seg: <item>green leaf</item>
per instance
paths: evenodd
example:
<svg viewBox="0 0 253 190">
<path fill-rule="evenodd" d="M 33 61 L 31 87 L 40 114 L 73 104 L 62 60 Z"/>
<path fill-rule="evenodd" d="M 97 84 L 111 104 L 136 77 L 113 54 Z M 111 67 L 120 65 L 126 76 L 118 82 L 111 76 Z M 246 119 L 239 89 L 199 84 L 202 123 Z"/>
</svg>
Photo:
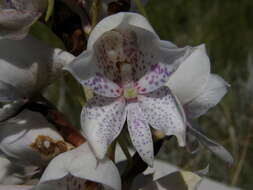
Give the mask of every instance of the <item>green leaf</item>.
<svg viewBox="0 0 253 190">
<path fill-rule="evenodd" d="M 55 0 L 48 0 L 48 6 L 45 18 L 46 23 L 52 15 L 53 13 L 54 8 Z"/>
<path fill-rule="evenodd" d="M 34 23 L 31 28 L 30 33 L 32 35 L 42 41 L 54 47 L 58 48 L 65 49 L 65 46 L 61 39 L 51 31 L 51 30 L 47 25 L 42 23 L 38 21 L 39 22 Z"/>
<path fill-rule="evenodd" d="M 147 18 L 148 18 L 147 14 L 143 5 L 141 1 L 142 0 L 134 0 L 134 2 L 136 6 L 142 15 L 146 17 Z"/>
</svg>

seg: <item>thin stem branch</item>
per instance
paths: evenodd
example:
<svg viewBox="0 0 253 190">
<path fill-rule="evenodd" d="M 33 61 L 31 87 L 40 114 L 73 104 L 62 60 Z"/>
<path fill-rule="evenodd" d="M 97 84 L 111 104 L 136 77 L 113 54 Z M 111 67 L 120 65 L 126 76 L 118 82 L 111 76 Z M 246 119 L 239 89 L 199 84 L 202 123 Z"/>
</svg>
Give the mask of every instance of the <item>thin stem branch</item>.
<svg viewBox="0 0 253 190">
<path fill-rule="evenodd" d="M 242 170 L 243 166 L 244 165 L 248 150 L 251 137 L 251 136 L 250 132 L 249 132 L 245 141 L 245 143 L 243 148 L 242 153 L 239 160 L 238 164 L 235 170 L 234 174 L 232 178 L 231 185 L 234 186 L 238 183 L 239 177 Z"/>
<path fill-rule="evenodd" d="M 133 157 L 132 158 L 133 162 L 132 167 L 126 174 L 122 176 L 122 182 L 123 180 L 122 189 L 125 190 L 129 190 L 135 177 L 139 174 L 145 171 L 148 167 L 147 163 L 144 162 L 141 158 L 138 153 L 135 153 Z M 161 139 L 154 142 L 154 155 L 156 155 L 159 151 L 163 143 L 164 139 Z"/>
</svg>

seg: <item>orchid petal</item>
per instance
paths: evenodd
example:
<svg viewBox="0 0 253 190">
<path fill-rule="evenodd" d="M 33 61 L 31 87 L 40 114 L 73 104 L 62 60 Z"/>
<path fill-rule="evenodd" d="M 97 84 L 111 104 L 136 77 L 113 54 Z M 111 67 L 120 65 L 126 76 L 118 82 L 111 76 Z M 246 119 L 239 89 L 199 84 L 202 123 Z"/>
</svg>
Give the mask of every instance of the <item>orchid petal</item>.
<svg viewBox="0 0 253 190">
<path fill-rule="evenodd" d="M 17 40 L 0 40 L 0 101 L 11 101 L 25 98 L 29 98 L 37 93 L 51 83 L 55 78 L 59 76 L 62 67 L 67 64 L 74 59 L 73 55 L 57 48 L 53 48 L 34 38 L 29 36 L 24 39 L 16 41 Z"/>
<path fill-rule="evenodd" d="M 115 97 L 119 96 L 121 92 L 119 86 L 125 85 L 121 83 L 126 82 L 122 75 L 127 75 L 122 73 L 122 65 L 127 64 L 131 65 L 131 70 L 127 73 L 130 75 L 129 79 L 135 82 L 142 78 L 137 84 L 136 86 L 141 89 L 139 93 L 143 93 L 152 91 L 160 87 L 166 83 L 171 73 L 175 71 L 182 61 L 190 54 L 192 49 L 191 47 L 181 48 L 176 48 L 172 43 L 158 40 L 159 38 L 150 26 L 147 20 L 143 17 L 137 14 L 131 13 L 120 13 L 104 19 L 98 24 L 92 32 L 89 39 L 94 40 L 88 50 L 78 57 L 68 69 L 82 84 L 85 84 L 95 90 L 97 94 L 109 97 Z M 99 27 L 112 21 L 118 20 L 120 17 L 120 22 L 115 22 L 112 28 L 107 29 L 103 28 L 99 29 Z M 102 84 L 96 83 L 98 85 L 91 86 L 97 79 L 98 75 Z M 105 86 L 110 90 L 104 90 L 105 83 L 109 83 L 112 81 L 110 85 Z M 104 83 L 104 77 L 105 77 L 109 80 Z M 95 38 L 92 38 L 94 32 Z M 143 75 L 148 72 L 147 76 Z M 86 82 L 89 78 L 90 82 Z M 109 92 L 112 90 L 113 94 Z M 88 67 L 91 68 L 89 71 Z"/>
<path fill-rule="evenodd" d="M 176 71 L 172 75 L 169 79 L 166 85 L 172 90 L 173 94 L 175 94 L 183 105 L 198 96 L 202 91 L 208 80 L 210 72 L 210 62 L 208 57 L 206 53 L 205 45 L 201 45 L 194 48 L 192 54 L 186 58 Z"/>
<path fill-rule="evenodd" d="M 63 68 L 63 69 L 68 71 L 81 83 L 82 83 L 97 73 L 99 70 L 96 64 L 96 58 L 93 50 L 87 50 L 82 53 L 77 57 L 74 59 L 72 63 Z"/>
<path fill-rule="evenodd" d="M 157 53 L 157 57 L 156 60 L 157 62 L 152 63 L 151 67 L 149 72 L 144 75 L 137 83 L 136 85 L 139 90 L 139 93 L 143 94 L 154 91 L 155 90 L 165 85 L 171 76 L 177 69 L 183 61 L 187 59 L 187 57 L 189 57 L 192 52 L 193 48 L 191 47 L 180 48 L 176 48 L 169 42 L 165 43 L 164 41 L 160 41 L 159 44 L 159 49 Z"/>
<path fill-rule="evenodd" d="M 41 15 L 41 13 L 26 13 L 24 14 L 23 12 L 10 9 L 6 9 L 8 10 L 0 10 L 0 24 L 1 28 L 0 33 L 0 39 L 4 38 L 11 39 L 19 40 L 24 38 L 27 34 L 31 25 L 32 25 L 34 21 L 38 19 Z"/>
<path fill-rule="evenodd" d="M 152 137 L 149 125 L 148 124 L 141 109 L 138 104 L 139 103 L 129 103 L 127 106 L 127 116 L 128 130 L 133 144 L 135 148 L 141 157 L 148 165 L 152 167 L 153 166 L 154 154 Z"/>
<path fill-rule="evenodd" d="M 96 41 L 106 32 L 112 30 L 120 25 L 129 25 L 136 26 L 140 28 L 144 29 L 152 33 L 157 36 L 149 22 L 148 22 L 146 18 L 139 14 L 134 13 L 130 13 L 122 12 L 123 13 L 118 13 L 111 16 L 109 16 L 100 21 L 95 27 L 90 35 L 89 40 L 88 38 L 88 43 L 87 47 L 88 49 L 92 49 L 93 46 Z"/>
<path fill-rule="evenodd" d="M 81 84 L 90 88 L 96 93 L 103 96 L 110 97 L 116 97 L 120 96 L 121 92 L 120 87 L 115 83 L 109 80 L 100 73 L 96 63 L 96 58 L 93 51 L 85 51 L 74 60 L 71 64 L 67 65 L 64 69 L 70 72 Z"/>
<path fill-rule="evenodd" d="M 147 120 L 152 127 L 163 132 L 167 135 L 175 135 L 177 138 L 178 142 L 180 146 L 184 146 L 185 144 L 185 133 L 186 127 L 184 114 L 181 109 L 176 99 L 168 88 L 164 87 L 163 87 L 151 93 L 143 95 L 139 95 L 138 100 L 139 98 L 140 105 Z"/>
<path fill-rule="evenodd" d="M 43 11 L 46 9 L 47 5 L 47 1 L 43 0 L 33 1 L 35 0 L 26 1 L 22 1 L 12 0 L 5 2 L 1 2 L 0 9 L 0 40 L 1 38 L 18 39 L 23 39 L 27 34 L 31 25 L 41 16 Z"/>
<path fill-rule="evenodd" d="M 90 149 L 87 143 L 86 143 L 71 151 L 61 154 L 52 160 L 46 169 L 40 180 L 40 183 L 36 189 L 37 190 L 42 190 L 41 185 L 46 184 L 54 184 L 63 185 L 59 187 L 69 187 L 69 189 L 76 188 L 80 190 L 85 187 L 86 180 L 94 182 L 99 183 L 107 187 L 117 190 L 121 189 L 121 185 L 120 178 L 118 171 L 115 165 L 111 161 L 106 158 L 99 163 L 96 158 Z M 69 181 L 66 180 L 69 179 Z"/>
<path fill-rule="evenodd" d="M 96 74 L 96 75 L 87 80 L 82 82 L 83 85 L 88 87 L 94 91 L 97 94 L 102 96 L 115 98 L 120 96 L 122 92 L 122 89 L 115 83 L 102 76 L 103 75 Z"/>
<path fill-rule="evenodd" d="M 97 64 L 103 74 L 109 79 L 113 81 L 118 83 L 123 80 L 121 74 L 122 64 L 126 63 L 131 65 L 133 71 L 128 75 L 131 75 L 132 80 L 136 81 L 146 73 L 150 69 L 151 64 L 155 64 L 158 56 L 157 49 L 157 43 L 159 40 L 159 38 L 151 32 L 139 27 L 131 25 L 119 25 L 118 27 L 110 31 L 106 32 L 95 42 L 94 47 L 96 52 L 97 60 Z"/>
<path fill-rule="evenodd" d="M 0 123 L 0 149 L 4 152 L 6 156 L 12 160 L 24 165 L 44 166 L 54 157 L 60 153 L 68 150 L 73 147 L 65 142 L 58 132 L 40 113 L 27 110 L 24 110 L 14 117 L 5 121 Z"/>
<path fill-rule="evenodd" d="M 198 96 L 186 104 L 184 106 L 186 110 L 188 117 L 195 118 L 196 118 L 206 113 L 210 108 L 215 106 L 222 98 L 227 92 L 229 86 L 222 78 L 217 75 L 211 74 L 213 75 L 210 75 L 207 83 L 204 89 L 199 96 Z"/>
<path fill-rule="evenodd" d="M 202 145 L 206 147 L 219 158 L 231 165 L 235 162 L 234 161 L 233 157 L 228 150 L 226 150 L 223 146 L 216 142 L 210 139 L 202 133 L 198 129 L 194 127 L 189 123 L 188 126 L 189 131 L 193 136 L 197 138 L 197 139 Z"/>
<path fill-rule="evenodd" d="M 81 114 L 81 122 L 82 128 L 87 139 L 96 155 L 99 159 L 103 159 L 107 151 L 108 146 L 111 144 L 114 139 L 118 136 L 122 129 L 126 118 L 125 107 L 125 100 L 120 98 L 120 99 L 111 98 L 96 96 L 90 100 L 84 108 Z"/>
</svg>

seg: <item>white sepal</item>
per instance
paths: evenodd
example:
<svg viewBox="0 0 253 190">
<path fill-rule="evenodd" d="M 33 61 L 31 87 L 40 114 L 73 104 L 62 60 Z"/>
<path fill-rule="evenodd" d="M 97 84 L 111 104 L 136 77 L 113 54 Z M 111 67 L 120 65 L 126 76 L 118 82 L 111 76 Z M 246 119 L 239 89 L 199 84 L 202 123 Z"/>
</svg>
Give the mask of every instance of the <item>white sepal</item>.
<svg viewBox="0 0 253 190">
<path fill-rule="evenodd" d="M 195 118 L 196 118 L 204 114 L 211 108 L 215 106 L 222 98 L 227 92 L 230 85 L 223 79 L 217 75 L 211 74 L 205 87 L 199 96 L 198 96 L 186 104 L 184 106 L 186 110 L 188 117 Z"/>
<path fill-rule="evenodd" d="M 210 61 L 208 55 L 207 57 L 206 49 L 204 45 L 201 45 L 194 48 L 192 53 L 182 62 L 178 68 L 172 75 L 169 79 L 167 83 L 167 85 L 172 91 L 179 99 L 179 100 L 183 105 L 196 97 L 201 93 L 207 82 L 210 74 Z"/>
</svg>

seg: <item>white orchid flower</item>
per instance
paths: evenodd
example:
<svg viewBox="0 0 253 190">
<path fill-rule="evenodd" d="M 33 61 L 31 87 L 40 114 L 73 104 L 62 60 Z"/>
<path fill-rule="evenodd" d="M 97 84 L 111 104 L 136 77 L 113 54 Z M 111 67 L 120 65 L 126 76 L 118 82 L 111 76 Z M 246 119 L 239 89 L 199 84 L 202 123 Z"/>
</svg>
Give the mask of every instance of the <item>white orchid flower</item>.
<svg viewBox="0 0 253 190">
<path fill-rule="evenodd" d="M 27 110 L 24 110 L 14 117 L 5 121 L 0 123 L 0 148 L 3 153 L 10 159 L 21 165 L 26 166 L 34 166 L 43 167 L 47 165 L 49 161 L 57 155 L 61 153 L 69 150 L 74 147 L 66 142 L 65 142 L 63 138 L 54 127 L 54 126 L 47 121 L 40 113 Z"/>
<path fill-rule="evenodd" d="M 27 34 L 31 25 L 39 18 L 46 9 L 48 0 L 0 0 L 0 39 L 2 38 L 15 39 L 23 39 Z"/>
<path fill-rule="evenodd" d="M 233 157 L 224 147 L 210 139 L 203 134 L 196 128 L 195 123 L 192 127 L 191 120 L 199 117 L 207 112 L 211 108 L 215 106 L 222 98 L 227 92 L 230 85 L 223 79 L 219 76 L 215 74 L 210 74 L 210 61 L 208 56 L 204 45 L 199 45 L 196 49 L 191 55 L 184 60 L 177 70 L 172 75 L 169 79 L 166 85 L 171 89 L 174 95 L 176 95 L 186 114 L 187 118 L 188 135 L 196 137 L 196 140 L 206 147 L 217 156 L 231 165 L 233 162 Z M 189 144 L 188 148 L 190 148 L 190 137 L 188 144 Z M 195 138 L 192 139 L 195 141 Z"/>
<path fill-rule="evenodd" d="M 34 38 L 28 35 L 25 39 L 16 41 L 17 40 L 9 40 L 5 39 L 0 41 L 0 102 L 9 102 L 16 101 L 15 105 L 0 110 L 0 121 L 9 115 L 17 109 L 25 100 L 30 99 L 37 95 L 47 86 L 61 73 L 61 68 L 66 65 L 74 59 L 74 56 L 69 53 L 57 48 L 53 48 Z"/>
<path fill-rule="evenodd" d="M 86 142 L 79 147 L 70 151 L 61 154 L 53 159 L 45 170 L 40 180 L 39 184 L 35 185 L 0 185 L 0 190 L 53 190 L 57 189 L 66 190 L 102 189 L 119 190 L 121 189 L 121 181 L 120 176 L 118 170 L 111 160 L 106 158 L 98 163 L 98 161 Z"/>
<path fill-rule="evenodd" d="M 48 186 L 55 187 L 56 189 L 67 190 L 77 190 L 90 189 L 95 184 L 91 182 L 94 182 L 100 184 L 101 188 L 115 190 L 121 190 L 121 183 L 120 176 L 118 170 L 111 160 L 106 158 L 98 162 L 94 154 L 89 147 L 88 143 L 85 143 L 75 149 L 61 154 L 52 160 L 46 169 L 40 180 L 40 182 L 35 189 L 38 190 L 48 190 Z"/>
<path fill-rule="evenodd" d="M 153 161 L 153 144 L 149 124 L 156 129 L 162 131 L 168 135 L 175 135 L 181 147 L 185 145 L 185 125 L 184 114 L 177 101 L 168 88 L 164 86 L 171 75 L 184 60 L 193 52 L 199 48 L 184 47 L 186 48 L 174 48 L 173 44 L 165 41 L 161 41 L 148 22 L 143 16 L 135 13 L 119 13 L 106 18 L 96 25 L 88 40 L 88 49 L 70 64 L 66 69 L 72 73 L 80 83 L 92 89 L 97 95 L 87 103 L 82 112 L 81 117 L 82 128 L 84 133 L 98 158 L 102 159 L 107 152 L 107 148 L 110 144 L 119 134 L 123 126 L 127 119 L 129 134 L 136 149 L 144 161 L 151 165 Z"/>
<path fill-rule="evenodd" d="M 184 60 L 177 70 L 177 71 L 172 74 L 167 83 L 167 85 L 178 98 L 180 102 L 184 107 L 187 115 L 190 118 L 196 118 L 206 113 L 209 109 L 217 104 L 227 92 L 229 87 L 229 84 L 225 82 L 222 78 L 217 75 L 210 73 L 210 61 L 208 56 L 204 45 L 199 45 L 196 49 L 188 58 Z"/>
</svg>

